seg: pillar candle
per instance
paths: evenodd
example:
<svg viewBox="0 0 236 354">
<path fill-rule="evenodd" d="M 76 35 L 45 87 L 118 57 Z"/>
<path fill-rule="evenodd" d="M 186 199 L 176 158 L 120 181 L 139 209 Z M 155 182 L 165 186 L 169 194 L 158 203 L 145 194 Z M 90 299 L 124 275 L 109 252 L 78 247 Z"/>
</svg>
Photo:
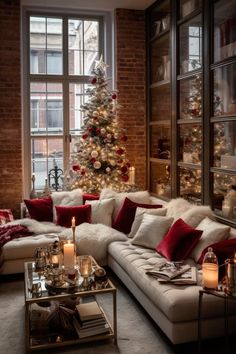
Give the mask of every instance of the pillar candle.
<svg viewBox="0 0 236 354">
<path fill-rule="evenodd" d="M 216 264 L 210 263 L 206 263 L 202 265 L 203 271 L 203 287 L 210 289 L 216 289 L 218 286 L 218 265 Z"/>
<path fill-rule="evenodd" d="M 65 243 L 64 246 L 64 267 L 67 268 L 74 267 L 74 244 L 72 243 Z"/>
<path fill-rule="evenodd" d="M 136 184 L 135 183 L 135 169 L 134 167 L 130 167 L 129 170 L 129 183 L 132 185 Z"/>
</svg>

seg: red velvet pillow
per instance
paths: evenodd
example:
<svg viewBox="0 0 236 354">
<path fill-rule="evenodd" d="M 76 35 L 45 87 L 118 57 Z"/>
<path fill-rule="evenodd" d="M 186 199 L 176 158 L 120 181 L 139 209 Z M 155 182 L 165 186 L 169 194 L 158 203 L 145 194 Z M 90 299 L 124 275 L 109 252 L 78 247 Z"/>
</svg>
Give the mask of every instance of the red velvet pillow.
<svg viewBox="0 0 236 354">
<path fill-rule="evenodd" d="M 2 225 L 14 220 L 14 219 L 11 209 L 0 209 L 0 225 Z"/>
<path fill-rule="evenodd" d="M 203 232 L 203 231 L 192 228 L 191 226 L 185 223 L 182 219 L 178 219 L 172 226 L 168 232 L 157 246 L 156 251 L 162 255 L 170 261 L 178 261 L 186 259 L 189 255 L 198 242 Z"/>
<path fill-rule="evenodd" d="M 46 197 L 44 198 L 40 198 L 25 200 L 24 201 L 29 213 L 30 217 L 38 221 L 46 221 L 53 222 L 53 203 L 51 197 Z"/>
<path fill-rule="evenodd" d="M 202 264 L 205 254 L 208 250 L 208 247 L 212 247 L 213 251 L 216 255 L 218 259 L 218 263 L 221 264 L 223 264 L 227 258 L 234 258 L 234 255 L 236 251 L 236 238 L 232 239 L 229 239 L 225 240 L 212 244 L 208 246 L 203 250 L 201 255 L 198 261 L 199 264 Z"/>
<path fill-rule="evenodd" d="M 91 194 L 87 193 L 83 193 L 83 203 L 84 205 L 86 201 L 89 200 L 99 200 L 99 195 Z"/>
<path fill-rule="evenodd" d="M 69 228 L 72 224 L 72 217 L 75 217 L 75 224 L 76 226 L 80 224 L 85 222 L 90 223 L 91 221 L 91 205 L 87 204 L 89 205 L 75 206 L 55 206 L 56 210 L 56 224 L 62 226 Z"/>
<path fill-rule="evenodd" d="M 137 203 L 132 201 L 126 197 L 123 203 L 112 226 L 113 228 L 126 234 L 130 233 L 133 221 L 134 221 L 136 211 L 137 207 L 148 208 L 146 209 L 156 208 L 160 208 L 163 206 L 161 205 L 147 204 Z"/>
</svg>

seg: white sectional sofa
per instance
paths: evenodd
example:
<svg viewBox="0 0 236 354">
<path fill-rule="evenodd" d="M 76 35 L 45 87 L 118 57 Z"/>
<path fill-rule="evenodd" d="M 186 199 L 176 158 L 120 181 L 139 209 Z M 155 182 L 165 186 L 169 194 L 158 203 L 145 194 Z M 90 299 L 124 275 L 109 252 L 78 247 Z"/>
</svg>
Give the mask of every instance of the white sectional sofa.
<svg viewBox="0 0 236 354">
<path fill-rule="evenodd" d="M 163 257 L 153 249 L 135 244 L 131 238 L 108 225 L 96 224 L 84 224 L 78 225 L 78 254 L 91 253 L 101 265 L 107 264 L 121 280 L 170 340 L 175 344 L 197 340 L 198 311 L 199 291 L 201 289 L 200 276 L 198 285 L 185 285 L 161 284 L 154 278 L 146 274 L 147 266 L 154 265 Z M 10 241 L 1 250 L 1 274 L 6 274 L 23 272 L 23 262 L 32 259 L 35 247 L 40 246 L 46 246 L 56 240 L 69 237 L 71 230 L 67 229 L 60 229 L 57 225 L 54 230 L 52 225 L 49 234 L 40 234 Z M 224 332 L 224 301 L 214 296 L 204 296 L 203 304 L 202 337 L 207 338 L 222 336 Z M 200 209 L 198 215 L 195 208 L 191 216 L 184 205 L 185 211 L 174 203 L 168 203 L 155 199 L 150 202 L 162 204 L 175 219 L 185 214 L 187 220 L 197 223 L 205 217 L 210 215 L 207 207 Z M 229 305 L 229 327 L 234 330 L 236 326 L 236 308 L 233 300 Z M 122 198 L 118 197 L 114 205 L 114 209 L 117 214 Z M 230 229 L 227 238 L 236 238 L 235 229 Z M 190 257 L 184 261 L 192 265 L 196 265 L 196 261 Z M 93 202 L 95 211 L 98 204 Z M 222 224 L 213 221 L 218 225 L 221 229 Z M 99 243 L 103 251 L 98 251 Z M 100 200 L 106 199 L 101 196 Z"/>
</svg>

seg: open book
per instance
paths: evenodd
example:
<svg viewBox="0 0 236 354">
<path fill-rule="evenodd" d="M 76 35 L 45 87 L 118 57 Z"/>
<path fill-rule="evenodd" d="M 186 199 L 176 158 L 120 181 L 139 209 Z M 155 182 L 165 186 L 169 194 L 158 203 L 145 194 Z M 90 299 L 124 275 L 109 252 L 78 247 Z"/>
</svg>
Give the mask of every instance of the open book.
<svg viewBox="0 0 236 354">
<path fill-rule="evenodd" d="M 191 268 L 190 265 L 186 264 L 181 264 L 173 262 L 167 262 L 165 263 L 159 267 L 155 267 L 146 271 L 146 274 L 153 276 L 159 279 L 164 279 L 165 281 L 169 281 L 179 276 L 187 271 Z"/>
</svg>

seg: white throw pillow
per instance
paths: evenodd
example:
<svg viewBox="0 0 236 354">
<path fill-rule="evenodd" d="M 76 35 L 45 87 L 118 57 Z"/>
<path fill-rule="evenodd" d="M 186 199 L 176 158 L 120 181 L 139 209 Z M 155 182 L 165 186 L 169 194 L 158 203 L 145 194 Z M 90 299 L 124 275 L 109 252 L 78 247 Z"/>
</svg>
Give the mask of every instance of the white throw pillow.
<svg viewBox="0 0 236 354">
<path fill-rule="evenodd" d="M 190 209 L 186 211 L 180 216 L 183 221 L 194 228 L 196 228 L 199 224 L 205 217 L 209 217 L 209 218 L 214 220 L 215 219 L 214 216 L 212 209 L 208 206 L 199 206 L 198 205 L 190 207 Z"/>
<path fill-rule="evenodd" d="M 137 232 L 131 242 L 133 244 L 145 247 L 152 249 L 156 249 L 155 248 L 160 242 L 168 231 L 173 221 L 173 217 L 168 217 L 148 214 L 144 214 L 142 222 Z"/>
<path fill-rule="evenodd" d="M 92 201 L 88 200 L 84 203 L 87 205 L 87 204 L 91 204 L 91 210 L 92 208 L 91 215 L 91 220 L 92 224 L 100 223 L 109 226 L 113 225 L 112 224 L 112 216 L 114 208 L 115 200 L 113 199 L 105 199 L 103 200 L 96 200 Z"/>
<path fill-rule="evenodd" d="M 214 221 L 207 217 L 205 217 L 199 224 L 196 228 L 203 231 L 202 235 L 199 241 L 190 256 L 190 258 L 193 258 L 197 263 L 199 259 L 203 250 L 208 246 L 215 243 L 222 241 L 228 238 L 229 236 L 230 227 L 226 225 L 221 224 L 218 222 Z"/>
<path fill-rule="evenodd" d="M 59 205 L 66 206 L 78 206 L 83 204 L 83 192 L 80 188 L 69 191 L 53 192 L 51 195 L 51 197 L 53 201 L 53 212 L 54 222 L 56 219 L 56 213 L 55 206 Z"/>
<path fill-rule="evenodd" d="M 138 203 L 150 204 L 150 195 L 148 191 L 127 192 L 123 192 L 119 193 L 113 190 L 108 188 L 103 188 L 100 194 L 100 200 L 111 198 L 115 198 L 115 203 L 113 217 L 114 221 L 116 217 L 120 208 L 121 208 L 125 198 L 127 197 L 132 201 Z"/>
<path fill-rule="evenodd" d="M 153 208 L 149 209 L 145 208 L 137 207 L 135 215 L 135 218 L 133 222 L 131 230 L 128 236 L 129 238 L 133 238 L 138 230 L 142 222 L 144 214 L 149 214 L 154 215 L 165 216 L 166 214 L 166 208 Z"/>
</svg>

